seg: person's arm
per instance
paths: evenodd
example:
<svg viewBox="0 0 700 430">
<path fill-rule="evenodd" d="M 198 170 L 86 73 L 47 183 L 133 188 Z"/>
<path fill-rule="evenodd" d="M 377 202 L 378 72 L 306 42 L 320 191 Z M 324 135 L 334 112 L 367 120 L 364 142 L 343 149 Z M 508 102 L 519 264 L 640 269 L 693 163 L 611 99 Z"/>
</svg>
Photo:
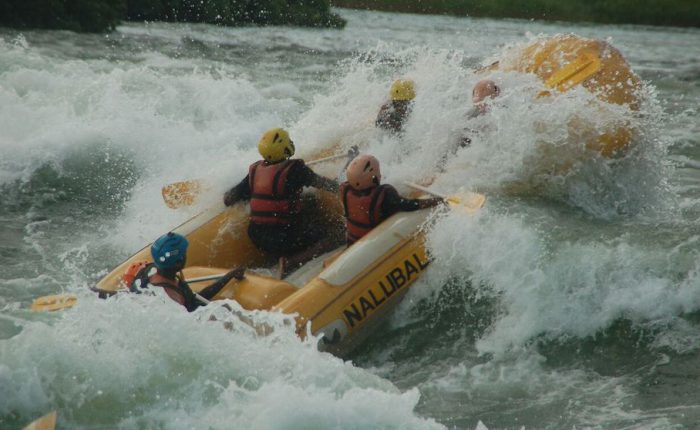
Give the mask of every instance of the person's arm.
<svg viewBox="0 0 700 430">
<path fill-rule="evenodd" d="M 185 303 L 184 305 L 188 312 L 192 312 L 201 306 L 205 305 L 203 302 L 199 301 L 194 293 L 186 282 L 182 282 L 181 286 L 185 286 L 187 287 L 182 289 L 186 292 Z"/>
<path fill-rule="evenodd" d="M 422 209 L 431 208 L 447 202 L 442 198 L 438 197 L 432 197 L 434 198 L 422 199 L 416 199 L 418 203 L 419 207 L 419 209 Z"/>
<path fill-rule="evenodd" d="M 298 171 L 294 176 L 300 178 L 302 186 L 309 186 L 326 190 L 330 192 L 338 192 L 339 188 L 339 183 L 335 180 L 321 176 L 316 173 L 303 163 L 299 163 Z"/>
<path fill-rule="evenodd" d="M 243 279 L 244 268 L 237 268 L 232 270 L 214 283 L 200 291 L 198 295 L 207 300 L 211 300 L 232 278 Z M 188 283 L 184 281 L 180 281 L 180 285 L 181 293 L 185 295 L 185 301 L 184 305 L 188 312 L 192 312 L 201 306 L 205 305 L 192 290 Z"/>
<path fill-rule="evenodd" d="M 385 198 L 382 204 L 382 212 L 385 216 L 389 216 L 397 212 L 402 211 L 408 212 L 433 207 L 445 202 L 443 199 L 438 197 L 425 199 L 407 199 L 399 195 L 398 191 L 393 187 L 389 186 L 385 192 Z"/>
<path fill-rule="evenodd" d="M 240 280 L 244 279 L 244 268 L 237 268 L 230 271 L 214 283 L 200 291 L 199 295 L 208 300 L 211 300 L 215 295 L 219 293 L 224 286 L 233 278 Z"/>
<path fill-rule="evenodd" d="M 232 188 L 224 194 L 224 204 L 227 206 L 231 206 L 242 200 L 249 200 L 251 197 L 251 192 L 249 184 L 249 177 L 247 174 L 244 179 L 238 184 Z"/>
<path fill-rule="evenodd" d="M 335 180 L 318 175 L 312 172 L 314 176 L 310 185 L 316 188 L 324 189 L 324 190 L 335 193 L 339 191 L 339 183 Z"/>
<path fill-rule="evenodd" d="M 354 145 L 348 150 L 347 155 L 347 160 L 342 170 L 344 172 L 355 157 L 356 158 L 359 154 L 359 149 L 357 145 Z"/>
</svg>

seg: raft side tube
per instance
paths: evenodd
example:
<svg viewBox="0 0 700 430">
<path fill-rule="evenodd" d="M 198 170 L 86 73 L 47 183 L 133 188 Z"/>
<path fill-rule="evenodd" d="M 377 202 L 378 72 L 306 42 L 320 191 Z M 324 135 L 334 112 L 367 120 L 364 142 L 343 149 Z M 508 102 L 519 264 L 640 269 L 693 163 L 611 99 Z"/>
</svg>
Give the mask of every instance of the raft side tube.
<svg viewBox="0 0 700 430">
<path fill-rule="evenodd" d="M 291 295 L 274 307 L 284 313 L 297 315 L 297 332 L 302 339 L 306 333 L 306 324 L 311 322 L 311 330 L 315 335 L 324 334 L 325 338 L 318 347 L 333 353 L 348 352 L 361 341 L 363 335 L 370 330 L 370 322 L 380 319 L 398 304 L 410 285 L 418 278 L 427 267 L 429 262 L 424 243 L 422 228 L 431 212 L 431 208 L 418 211 L 398 213 L 391 217 L 353 245 L 335 260 L 318 276 L 297 292 Z M 331 333 L 326 331 L 330 325 Z"/>
</svg>

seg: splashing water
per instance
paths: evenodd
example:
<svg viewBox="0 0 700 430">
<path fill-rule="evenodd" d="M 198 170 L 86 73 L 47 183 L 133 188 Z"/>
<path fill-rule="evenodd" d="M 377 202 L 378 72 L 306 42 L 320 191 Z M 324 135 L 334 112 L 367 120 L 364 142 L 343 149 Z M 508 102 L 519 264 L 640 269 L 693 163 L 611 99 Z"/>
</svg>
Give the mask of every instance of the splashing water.
<svg viewBox="0 0 700 430">
<path fill-rule="evenodd" d="M 670 155 L 699 160 L 696 120 L 699 33 L 695 31 L 582 25 L 574 30 L 585 37 L 610 37 L 644 79 L 639 111 L 604 104 L 581 88 L 545 99 L 534 98 L 542 84 L 532 76 L 509 72 L 491 72 L 503 90 L 486 115 L 469 119 L 472 85 L 481 77 L 472 70 L 527 43 L 526 32 L 553 34 L 571 30 L 554 24 L 341 11 L 350 21 L 344 32 L 275 28 L 227 29 L 203 25 L 129 24 L 108 35 L 76 35 L 66 32 L 0 32 L 0 239 L 0 427 L 18 428 L 52 408 L 59 408 L 59 428 L 178 428 L 475 428 L 479 420 L 489 428 L 692 428 L 698 417 L 692 376 L 699 374 L 698 299 L 698 178 L 692 169 L 674 169 Z M 357 143 L 380 159 L 386 183 L 430 179 L 461 137 L 468 135 L 473 143 L 450 156 L 431 187 L 448 194 L 467 188 L 487 193 L 487 207 L 473 218 L 454 213 L 442 216 L 429 233 L 428 244 L 435 262 L 393 315 L 347 362 L 316 351 L 312 340 L 302 342 L 292 334 L 287 317 L 258 313 L 246 317 L 276 327 L 271 336 L 260 336 L 219 306 L 188 315 L 167 302 L 127 296 L 100 301 L 85 289 L 132 252 L 221 197 L 222 191 L 239 181 L 256 156 L 255 143 L 265 128 L 289 127 L 301 157 L 337 143 L 342 151 Z M 418 90 L 413 112 L 401 137 L 380 132 L 372 125 L 393 78 L 413 78 Z M 583 150 L 587 137 L 570 125 L 578 120 L 596 133 L 625 122 L 635 131 L 635 141 L 626 156 L 607 160 Z M 167 211 L 158 196 L 164 183 L 202 177 L 210 185 L 199 206 L 182 211 Z M 36 315 L 24 310 L 33 297 L 65 291 L 77 292 L 80 305 L 66 314 Z"/>
</svg>

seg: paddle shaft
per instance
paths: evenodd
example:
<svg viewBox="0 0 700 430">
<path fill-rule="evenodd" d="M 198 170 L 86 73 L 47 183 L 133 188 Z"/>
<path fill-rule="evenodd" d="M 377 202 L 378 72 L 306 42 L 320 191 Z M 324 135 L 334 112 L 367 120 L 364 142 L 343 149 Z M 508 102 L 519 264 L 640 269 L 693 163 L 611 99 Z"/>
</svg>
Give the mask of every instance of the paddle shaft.
<svg viewBox="0 0 700 430">
<path fill-rule="evenodd" d="M 187 283 L 192 283 L 201 282 L 220 279 L 220 278 L 224 276 L 227 272 L 215 275 L 211 275 L 187 279 L 186 280 Z"/>
<path fill-rule="evenodd" d="M 194 278 L 185 281 L 188 283 L 202 282 L 212 280 L 216 280 L 221 278 L 230 272 L 227 272 L 216 275 L 212 275 Z M 212 302 L 197 293 L 194 294 L 197 300 L 206 305 L 210 304 Z"/>
<path fill-rule="evenodd" d="M 336 160 L 337 159 L 344 158 L 348 156 L 347 152 L 346 154 L 342 154 L 331 156 L 326 157 L 310 161 L 305 165 L 313 165 L 328 161 Z"/>
<path fill-rule="evenodd" d="M 52 304 L 51 303 L 61 302 L 61 305 L 54 310 L 72 307 L 75 303 L 75 300 L 70 301 L 64 300 L 70 298 L 76 297 L 72 295 L 57 295 L 55 296 L 46 296 L 37 298 L 34 302 L 45 300 L 49 298 L 54 298 L 50 303 L 42 304 L 43 308 L 33 309 L 36 311 L 40 311 L 53 310 L 46 307 Z M 219 274 L 198 277 L 187 280 L 188 283 L 193 283 L 202 282 L 220 279 L 229 272 Z M 195 292 L 196 298 L 201 302 L 207 304 L 211 302 Z"/>
<path fill-rule="evenodd" d="M 206 281 L 219 279 L 223 277 L 226 273 L 222 273 L 224 274 L 205 276 L 191 279 L 186 281 L 188 283 L 202 282 Z M 210 304 L 212 302 L 197 293 L 194 293 L 196 299 L 202 303 L 206 305 Z"/>
<path fill-rule="evenodd" d="M 212 302 L 211 301 L 203 297 L 197 293 L 194 293 L 195 297 L 201 302 L 206 305 L 208 305 Z"/>
<path fill-rule="evenodd" d="M 404 184 L 410 187 L 415 189 L 443 199 L 446 200 L 448 199 L 448 196 L 432 191 L 429 189 L 423 186 L 410 182 L 404 182 Z"/>
</svg>

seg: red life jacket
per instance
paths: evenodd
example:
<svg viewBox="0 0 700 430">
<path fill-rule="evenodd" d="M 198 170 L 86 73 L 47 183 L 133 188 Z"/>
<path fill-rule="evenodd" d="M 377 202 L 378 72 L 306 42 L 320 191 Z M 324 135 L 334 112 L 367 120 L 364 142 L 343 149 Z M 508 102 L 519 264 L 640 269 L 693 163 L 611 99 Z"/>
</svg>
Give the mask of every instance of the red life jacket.
<svg viewBox="0 0 700 430">
<path fill-rule="evenodd" d="M 184 294 L 180 292 L 181 288 L 177 280 L 173 280 L 166 278 L 157 272 L 149 278 L 149 284 L 156 286 L 161 286 L 169 297 L 181 305 L 186 306 L 186 298 Z"/>
<path fill-rule="evenodd" d="M 383 221 L 381 210 L 386 194 L 387 185 L 380 185 L 368 190 L 359 191 L 355 190 L 346 182 L 341 184 L 340 191 L 345 212 L 347 238 L 348 244 L 352 244 L 368 233 Z"/>
<path fill-rule="evenodd" d="M 294 216 L 300 212 L 301 208 L 300 197 L 301 189 L 291 193 L 287 188 L 287 179 L 292 167 L 301 160 L 288 160 L 273 164 L 269 164 L 262 160 L 251 165 L 249 169 L 249 185 L 251 192 L 250 206 L 251 210 L 251 222 L 256 224 L 271 225 L 290 225 Z"/>
<path fill-rule="evenodd" d="M 177 280 L 173 280 L 165 277 L 158 272 L 152 263 L 141 262 L 132 264 L 127 270 L 123 276 L 123 281 L 132 293 L 141 293 L 140 289 L 145 289 L 150 285 L 162 287 L 171 299 L 180 304 L 187 307 L 187 297 L 186 293 L 182 288 Z"/>
</svg>

